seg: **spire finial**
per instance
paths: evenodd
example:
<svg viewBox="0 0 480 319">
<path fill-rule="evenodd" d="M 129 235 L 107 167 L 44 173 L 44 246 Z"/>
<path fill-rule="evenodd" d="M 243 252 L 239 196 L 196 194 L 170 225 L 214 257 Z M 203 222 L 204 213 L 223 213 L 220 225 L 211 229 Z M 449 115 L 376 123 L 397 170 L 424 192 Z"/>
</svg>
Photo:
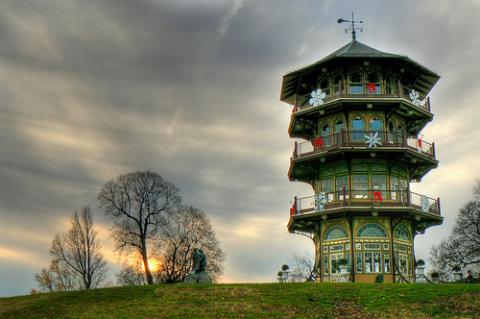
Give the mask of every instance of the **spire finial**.
<svg viewBox="0 0 480 319">
<path fill-rule="evenodd" d="M 358 24 L 362 24 L 364 22 L 359 20 L 357 21 L 354 20 L 354 14 L 352 11 L 352 20 L 348 20 L 340 18 L 337 21 L 337 23 L 350 22 L 351 24 L 351 26 L 349 28 L 345 29 L 345 33 L 348 33 L 346 32 L 351 31 L 353 41 L 356 41 L 356 31 L 358 30 L 361 32 L 363 32 L 363 28 L 359 28 Z"/>
</svg>

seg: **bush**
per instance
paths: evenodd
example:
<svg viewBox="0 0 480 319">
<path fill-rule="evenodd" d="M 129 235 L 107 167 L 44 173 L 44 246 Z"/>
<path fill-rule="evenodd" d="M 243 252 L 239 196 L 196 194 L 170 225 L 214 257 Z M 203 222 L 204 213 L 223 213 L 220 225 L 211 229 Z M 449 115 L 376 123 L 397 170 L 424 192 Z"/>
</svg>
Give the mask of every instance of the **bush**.
<svg viewBox="0 0 480 319">
<path fill-rule="evenodd" d="M 415 264 L 416 267 L 423 267 L 425 264 L 424 260 L 422 259 L 418 259 Z"/>
</svg>

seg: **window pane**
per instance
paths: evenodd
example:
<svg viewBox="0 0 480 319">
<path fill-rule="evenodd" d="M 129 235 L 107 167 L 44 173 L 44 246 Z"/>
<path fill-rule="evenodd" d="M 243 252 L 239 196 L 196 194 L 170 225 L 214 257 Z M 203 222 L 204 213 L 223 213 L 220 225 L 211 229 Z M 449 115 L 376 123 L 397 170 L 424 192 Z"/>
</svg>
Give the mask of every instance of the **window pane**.
<svg viewBox="0 0 480 319">
<path fill-rule="evenodd" d="M 407 256 L 402 254 L 400 254 L 399 257 L 399 268 L 401 273 L 407 273 L 408 271 L 408 267 Z"/>
<path fill-rule="evenodd" d="M 384 253 L 384 271 L 385 273 L 389 273 L 390 271 L 390 258 L 389 253 Z"/>
<path fill-rule="evenodd" d="M 346 176 L 337 176 L 336 179 L 336 189 L 338 196 L 338 198 L 339 200 L 348 199 L 348 176 L 344 175 Z M 345 195 L 344 193 L 345 191 Z"/>
<path fill-rule="evenodd" d="M 352 120 L 352 140 L 357 141 L 363 141 L 364 137 L 364 132 L 365 128 L 363 119 L 359 117 L 357 117 Z"/>
<path fill-rule="evenodd" d="M 329 265 L 328 260 L 329 256 L 330 255 L 326 254 L 324 256 L 324 273 L 327 274 L 328 274 L 329 270 Z"/>
<path fill-rule="evenodd" d="M 380 252 L 376 252 L 374 253 L 373 253 L 374 271 L 375 272 L 381 272 L 381 265 Z"/>
<path fill-rule="evenodd" d="M 336 255 L 330 255 L 331 261 L 331 273 L 336 273 L 337 271 L 337 265 L 338 267 L 337 262 Z"/>
<path fill-rule="evenodd" d="M 399 198 L 398 189 L 398 178 L 394 176 L 390 176 L 390 185 L 391 195 L 391 199 L 396 200 Z"/>
<path fill-rule="evenodd" d="M 327 96 L 331 95 L 330 94 L 330 90 L 329 83 L 328 79 L 323 79 L 321 80 L 319 85 L 323 93 L 324 91 Z"/>
<path fill-rule="evenodd" d="M 373 257 L 371 252 L 365 252 L 365 272 L 370 273 L 368 272 L 373 272 Z"/>
<path fill-rule="evenodd" d="M 382 119 L 375 118 L 371 120 L 369 124 L 370 127 L 368 128 L 372 131 L 382 131 L 383 129 Z"/>
<path fill-rule="evenodd" d="M 358 72 L 353 72 L 350 74 L 349 81 L 349 89 L 351 94 L 361 94 L 363 93 L 362 80 L 361 74 Z"/>
<path fill-rule="evenodd" d="M 352 185 L 352 194 L 354 198 L 367 198 L 368 196 L 368 175 L 355 175 L 353 176 Z"/>
<path fill-rule="evenodd" d="M 387 194 L 386 192 L 387 188 L 386 183 L 386 176 L 384 175 L 372 175 L 371 178 L 371 186 L 374 192 L 372 197 L 373 199 L 378 201 L 382 201 L 386 198 Z M 380 194 L 382 196 L 377 196 Z"/>
<path fill-rule="evenodd" d="M 362 272 L 362 254 L 363 256 L 362 252 L 357 252 L 356 255 L 356 264 L 357 272 Z"/>
<path fill-rule="evenodd" d="M 321 131 L 321 135 L 323 139 L 325 145 L 327 146 L 331 145 L 331 129 L 329 125 L 327 124 L 325 125 L 323 125 Z"/>
</svg>

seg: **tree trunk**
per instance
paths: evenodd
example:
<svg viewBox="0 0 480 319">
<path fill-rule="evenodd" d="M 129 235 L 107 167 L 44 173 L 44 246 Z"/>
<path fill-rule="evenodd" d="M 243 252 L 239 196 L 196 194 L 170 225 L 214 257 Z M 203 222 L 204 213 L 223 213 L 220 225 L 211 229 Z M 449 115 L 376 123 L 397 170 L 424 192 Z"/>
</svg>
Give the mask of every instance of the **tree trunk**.
<svg viewBox="0 0 480 319">
<path fill-rule="evenodd" d="M 147 279 L 147 283 L 148 285 L 152 285 L 153 283 L 153 278 L 149 265 L 148 261 L 147 250 L 145 240 L 142 240 L 142 249 L 141 253 L 145 271 L 145 274 Z"/>
</svg>

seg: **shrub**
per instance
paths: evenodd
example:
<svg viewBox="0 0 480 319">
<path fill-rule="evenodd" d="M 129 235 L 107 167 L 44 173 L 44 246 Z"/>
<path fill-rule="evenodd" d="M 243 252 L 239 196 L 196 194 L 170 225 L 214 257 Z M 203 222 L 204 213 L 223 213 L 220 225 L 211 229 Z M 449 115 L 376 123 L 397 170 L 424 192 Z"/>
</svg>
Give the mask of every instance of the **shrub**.
<svg viewBox="0 0 480 319">
<path fill-rule="evenodd" d="M 425 264 L 424 260 L 422 259 L 418 259 L 415 264 L 416 267 L 423 267 Z"/>
</svg>

